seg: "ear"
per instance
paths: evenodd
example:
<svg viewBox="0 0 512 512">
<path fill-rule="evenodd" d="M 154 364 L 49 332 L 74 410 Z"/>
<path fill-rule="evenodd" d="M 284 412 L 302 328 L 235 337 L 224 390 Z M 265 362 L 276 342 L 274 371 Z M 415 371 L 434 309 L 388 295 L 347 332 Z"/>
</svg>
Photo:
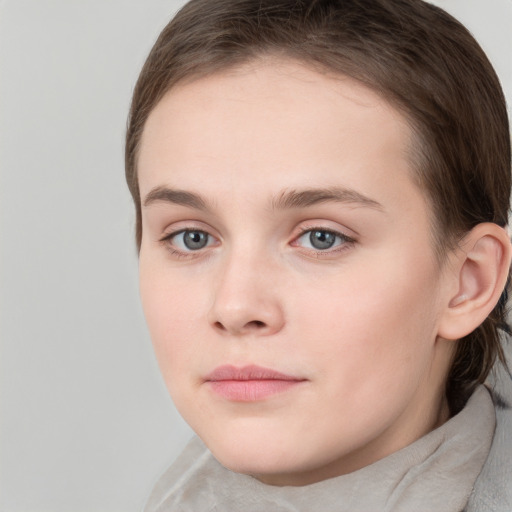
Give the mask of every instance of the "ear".
<svg viewBox="0 0 512 512">
<path fill-rule="evenodd" d="M 452 282 L 448 289 L 446 300 L 447 304 L 440 319 L 438 335 L 445 339 L 454 340 L 459 339 L 469 334 L 481 325 L 494 308 L 503 292 L 509 273 L 512 252 L 510 239 L 506 230 L 493 223 L 481 223 L 471 230 L 459 245 L 458 249 L 453 253 L 454 263 L 451 267 L 456 272 L 448 277 Z"/>
</svg>

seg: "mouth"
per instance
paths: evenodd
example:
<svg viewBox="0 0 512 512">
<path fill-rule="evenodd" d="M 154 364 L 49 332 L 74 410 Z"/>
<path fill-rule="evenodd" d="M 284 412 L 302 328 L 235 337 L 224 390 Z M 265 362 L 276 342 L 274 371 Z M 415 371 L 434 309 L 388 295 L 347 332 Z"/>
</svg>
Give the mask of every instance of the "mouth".
<svg viewBox="0 0 512 512">
<path fill-rule="evenodd" d="M 264 400 L 274 395 L 288 391 L 306 381 L 306 379 L 288 375 L 271 369 L 252 365 L 239 368 L 229 365 L 225 365 L 217 368 L 205 378 L 205 382 L 214 393 L 228 400 L 238 402 L 251 402 Z"/>
</svg>

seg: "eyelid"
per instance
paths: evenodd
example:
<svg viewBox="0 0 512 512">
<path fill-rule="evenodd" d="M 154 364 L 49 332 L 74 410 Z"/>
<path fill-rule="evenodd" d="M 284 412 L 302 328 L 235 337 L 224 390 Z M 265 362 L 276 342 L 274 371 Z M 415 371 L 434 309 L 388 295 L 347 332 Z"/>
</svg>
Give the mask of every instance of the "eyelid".
<svg viewBox="0 0 512 512">
<path fill-rule="evenodd" d="M 357 238 L 352 235 L 348 235 L 344 230 L 327 226 L 321 222 L 313 223 L 301 226 L 299 232 L 295 234 L 290 244 L 291 245 L 316 256 L 326 256 L 344 251 L 345 250 L 357 243 Z M 303 247 L 297 243 L 305 234 L 315 231 L 321 231 L 330 233 L 341 239 L 341 243 L 325 249 L 320 249 Z"/>
<path fill-rule="evenodd" d="M 310 221 L 298 227 L 289 244 L 293 247 L 301 249 L 306 253 L 313 254 L 316 256 L 325 256 L 343 251 L 354 245 L 357 241 L 357 235 L 347 234 L 347 231 L 353 233 L 353 230 L 330 226 L 326 221 L 318 220 L 320 221 Z M 202 222 L 190 221 L 182 221 L 174 224 L 167 228 L 167 232 L 158 239 L 163 246 L 175 256 L 182 258 L 191 258 L 203 256 L 207 250 L 220 245 L 221 240 L 219 235 L 213 234 L 216 231 L 210 227 L 205 227 Z M 306 234 L 315 231 L 329 232 L 342 240 L 335 245 L 324 249 L 318 249 L 314 247 L 304 247 L 299 244 L 299 239 Z M 176 247 L 172 242 L 173 238 L 185 232 L 200 232 L 206 234 L 210 239 L 206 246 L 196 249 L 191 249 Z"/>
<path fill-rule="evenodd" d="M 320 225 L 315 225 L 313 226 L 301 227 L 299 233 L 294 237 L 297 238 L 311 231 L 323 231 L 331 233 L 342 237 L 348 239 L 355 240 L 355 237 L 347 234 L 347 233 L 340 229 L 333 228 Z"/>
<path fill-rule="evenodd" d="M 330 232 L 352 241 L 356 241 L 359 237 L 359 233 L 353 230 L 339 224 L 333 225 L 333 223 L 324 219 L 313 219 L 301 223 L 296 230 L 296 232 L 293 236 L 294 239 L 298 238 L 307 232 L 317 230 Z"/>
<path fill-rule="evenodd" d="M 203 229 L 195 228 L 184 228 L 173 231 L 172 231 L 166 234 L 159 239 L 159 241 L 168 241 L 177 236 L 184 233 L 189 232 L 193 232 L 202 233 L 215 240 L 217 240 L 217 237 L 216 237 L 209 232 Z"/>
<path fill-rule="evenodd" d="M 172 256 L 182 259 L 189 258 L 194 258 L 204 256 L 208 249 L 217 246 L 220 242 L 218 236 L 212 234 L 213 229 L 204 226 L 202 222 L 186 221 L 182 221 L 174 224 L 168 227 L 165 233 L 157 241 L 162 245 L 170 252 Z M 203 233 L 209 237 L 209 240 L 206 246 L 196 249 L 188 249 L 183 247 L 179 247 L 171 242 L 174 238 L 186 232 L 198 232 Z"/>
<path fill-rule="evenodd" d="M 187 220 L 178 221 L 167 224 L 161 231 L 162 234 L 158 240 L 159 241 L 167 240 L 173 236 L 185 231 L 198 231 L 206 233 L 216 239 L 220 241 L 220 236 L 217 231 L 208 224 L 200 220 L 194 219 L 185 219 Z"/>
<path fill-rule="evenodd" d="M 164 234 L 160 239 L 159 237 L 159 241 L 167 241 L 182 233 L 191 231 L 194 232 L 199 232 L 207 234 L 211 236 L 210 233 L 205 230 L 198 228 L 190 227 L 186 227 L 184 228 L 180 228 L 169 232 Z"/>
</svg>

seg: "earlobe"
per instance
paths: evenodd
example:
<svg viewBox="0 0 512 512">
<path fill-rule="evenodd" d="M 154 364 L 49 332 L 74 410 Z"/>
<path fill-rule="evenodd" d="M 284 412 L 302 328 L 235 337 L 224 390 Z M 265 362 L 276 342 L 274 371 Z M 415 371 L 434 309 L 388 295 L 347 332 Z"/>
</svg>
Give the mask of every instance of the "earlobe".
<svg viewBox="0 0 512 512">
<path fill-rule="evenodd" d="M 493 223 L 481 223 L 471 230 L 461 243 L 455 257 L 456 284 L 452 289 L 456 289 L 455 293 L 450 294 L 440 322 L 438 334 L 442 338 L 454 340 L 462 338 L 478 327 L 493 310 L 501 295 L 505 286 L 509 272 L 512 251 L 509 236 L 506 230 Z"/>
</svg>

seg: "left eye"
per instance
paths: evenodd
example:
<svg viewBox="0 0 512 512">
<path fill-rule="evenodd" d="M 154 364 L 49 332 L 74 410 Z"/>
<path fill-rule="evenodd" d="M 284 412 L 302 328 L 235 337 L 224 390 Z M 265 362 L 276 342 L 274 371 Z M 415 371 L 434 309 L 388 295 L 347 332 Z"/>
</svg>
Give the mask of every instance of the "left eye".
<svg viewBox="0 0 512 512">
<path fill-rule="evenodd" d="M 327 230 L 321 229 L 313 229 L 305 232 L 297 239 L 297 244 L 303 247 L 316 250 L 327 250 L 350 241 L 350 239 L 342 234 Z"/>
<path fill-rule="evenodd" d="M 198 251 L 212 244 L 214 241 L 213 237 L 204 231 L 198 230 L 184 230 L 174 234 L 168 238 L 172 245 L 179 250 L 187 252 L 188 251 Z"/>
</svg>

